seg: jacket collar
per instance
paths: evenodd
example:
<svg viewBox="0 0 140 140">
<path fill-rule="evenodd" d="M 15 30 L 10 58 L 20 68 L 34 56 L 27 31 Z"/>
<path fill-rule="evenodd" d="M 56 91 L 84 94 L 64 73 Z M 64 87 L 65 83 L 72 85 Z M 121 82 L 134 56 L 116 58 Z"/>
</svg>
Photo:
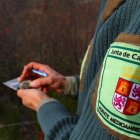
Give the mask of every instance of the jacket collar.
<svg viewBox="0 0 140 140">
<path fill-rule="evenodd" d="M 120 5 L 126 1 L 127 0 L 107 0 L 106 3 L 102 17 L 103 22 L 105 22 L 110 15 L 111 17 L 111 15 Z"/>
</svg>

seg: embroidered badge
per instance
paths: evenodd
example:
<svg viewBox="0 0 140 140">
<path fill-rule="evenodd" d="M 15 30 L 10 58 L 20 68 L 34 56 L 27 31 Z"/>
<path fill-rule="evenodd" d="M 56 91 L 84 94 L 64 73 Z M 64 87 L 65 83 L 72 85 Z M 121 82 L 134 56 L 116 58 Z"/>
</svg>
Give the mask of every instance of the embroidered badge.
<svg viewBox="0 0 140 140">
<path fill-rule="evenodd" d="M 97 93 L 96 104 L 96 112 L 102 123 L 112 131 L 115 133 L 119 133 L 119 135 L 125 136 L 133 139 L 140 139 L 140 47 L 134 45 L 116 42 L 112 44 L 105 57 L 103 64 L 102 70 L 100 76 L 98 89 Z"/>
<path fill-rule="evenodd" d="M 113 105 L 115 109 L 116 109 L 123 114 L 128 115 L 134 115 L 138 113 L 139 113 L 140 105 L 140 85 L 130 81 L 120 78 L 119 78 L 117 86 L 113 99 Z"/>
</svg>

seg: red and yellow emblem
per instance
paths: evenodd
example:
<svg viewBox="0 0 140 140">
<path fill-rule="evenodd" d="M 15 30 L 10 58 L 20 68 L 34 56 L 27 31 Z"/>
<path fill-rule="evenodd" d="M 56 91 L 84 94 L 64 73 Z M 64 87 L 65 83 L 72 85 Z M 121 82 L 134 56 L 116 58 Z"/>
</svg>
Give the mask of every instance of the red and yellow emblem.
<svg viewBox="0 0 140 140">
<path fill-rule="evenodd" d="M 115 92 L 113 99 L 113 105 L 115 108 L 116 109 L 123 114 L 128 115 L 134 115 L 138 113 L 139 113 L 140 107 L 140 85 L 136 83 L 120 78 L 119 78 Z"/>
</svg>

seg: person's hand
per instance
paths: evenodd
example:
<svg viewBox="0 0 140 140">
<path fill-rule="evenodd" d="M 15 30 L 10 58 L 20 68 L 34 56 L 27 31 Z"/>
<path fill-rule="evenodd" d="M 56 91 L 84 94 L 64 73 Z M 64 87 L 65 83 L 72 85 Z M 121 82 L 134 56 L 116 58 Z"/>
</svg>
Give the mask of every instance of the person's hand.
<svg viewBox="0 0 140 140">
<path fill-rule="evenodd" d="M 38 107 L 42 100 L 50 98 L 45 94 L 45 93 L 38 89 L 20 89 L 17 91 L 17 95 L 21 98 L 23 105 L 31 109 L 36 111 Z"/>
<path fill-rule="evenodd" d="M 21 75 L 19 78 L 19 82 L 20 82 L 27 79 L 32 79 L 33 81 L 31 83 L 31 87 L 34 88 L 40 88 L 44 90 L 42 91 L 45 91 L 47 86 L 48 89 L 52 89 L 59 93 L 63 93 L 65 88 L 66 81 L 65 76 L 64 76 L 57 72 L 47 65 L 40 64 L 35 62 L 32 62 L 30 63 L 25 66 Z M 33 69 L 40 70 L 48 74 L 48 77 L 39 76 L 39 75 L 33 73 L 32 70 Z"/>
</svg>

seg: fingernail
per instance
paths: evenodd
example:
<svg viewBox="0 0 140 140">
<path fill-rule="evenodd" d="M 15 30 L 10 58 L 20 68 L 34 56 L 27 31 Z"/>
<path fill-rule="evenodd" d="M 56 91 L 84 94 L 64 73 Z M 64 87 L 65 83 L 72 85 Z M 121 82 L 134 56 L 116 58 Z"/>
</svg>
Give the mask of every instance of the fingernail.
<svg viewBox="0 0 140 140">
<path fill-rule="evenodd" d="M 30 85 L 31 87 L 35 87 L 36 83 L 35 85 L 35 82 L 31 82 Z"/>
</svg>

